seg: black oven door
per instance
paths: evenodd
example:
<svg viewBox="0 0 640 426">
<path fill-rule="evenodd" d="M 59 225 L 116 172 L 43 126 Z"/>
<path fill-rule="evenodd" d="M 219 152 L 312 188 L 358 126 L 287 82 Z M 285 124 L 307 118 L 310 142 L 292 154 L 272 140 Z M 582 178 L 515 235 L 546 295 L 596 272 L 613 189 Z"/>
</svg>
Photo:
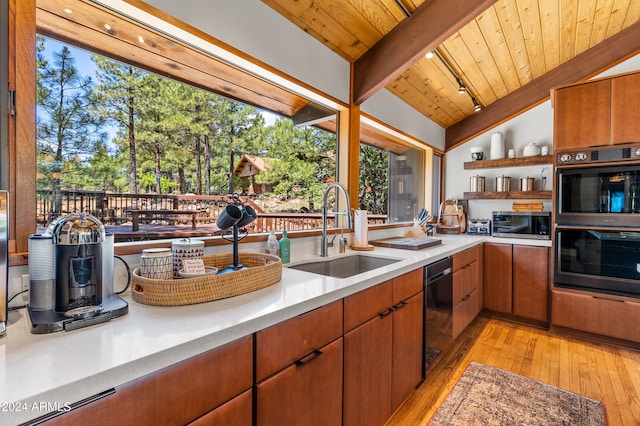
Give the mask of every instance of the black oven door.
<svg viewBox="0 0 640 426">
<path fill-rule="evenodd" d="M 556 196 L 556 224 L 562 225 L 633 227 L 640 227 L 640 220 L 638 216 L 640 212 L 640 165 L 626 165 L 613 167 L 557 168 L 556 183 L 557 187 Z"/>
<path fill-rule="evenodd" d="M 615 231 L 604 229 L 586 229 L 566 228 L 558 227 L 556 231 L 556 245 L 555 282 L 556 286 L 582 289 L 636 297 L 640 297 L 640 231 Z"/>
</svg>

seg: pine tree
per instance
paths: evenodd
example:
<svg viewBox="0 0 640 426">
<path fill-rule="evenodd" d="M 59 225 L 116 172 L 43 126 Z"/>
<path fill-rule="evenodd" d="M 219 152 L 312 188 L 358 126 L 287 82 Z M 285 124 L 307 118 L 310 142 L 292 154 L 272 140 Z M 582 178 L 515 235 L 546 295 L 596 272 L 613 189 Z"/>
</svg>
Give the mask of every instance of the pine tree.
<svg viewBox="0 0 640 426">
<path fill-rule="evenodd" d="M 144 97 L 144 77 L 148 74 L 137 68 L 117 62 L 93 54 L 92 59 L 97 66 L 96 77 L 97 83 L 93 95 L 93 100 L 96 106 L 93 112 L 98 116 L 103 117 L 119 128 L 124 140 L 116 141 L 121 143 L 124 152 L 128 152 L 129 158 L 129 194 L 137 194 L 137 166 L 136 137 L 137 103 L 140 97 Z"/>
<path fill-rule="evenodd" d="M 54 214 L 60 216 L 62 201 L 60 190 L 65 186 L 71 186 L 74 180 L 67 171 L 72 170 L 89 158 L 106 137 L 106 133 L 101 130 L 102 118 L 91 113 L 92 105 L 91 92 L 94 86 L 91 78 L 80 75 L 75 65 L 75 60 L 68 48 L 64 46 L 58 51 L 53 53 L 53 60 L 50 64 L 39 54 L 38 66 L 37 93 L 38 99 L 37 130 L 39 155 L 51 159 L 49 172 L 51 177 L 50 184 L 55 197 Z"/>
</svg>

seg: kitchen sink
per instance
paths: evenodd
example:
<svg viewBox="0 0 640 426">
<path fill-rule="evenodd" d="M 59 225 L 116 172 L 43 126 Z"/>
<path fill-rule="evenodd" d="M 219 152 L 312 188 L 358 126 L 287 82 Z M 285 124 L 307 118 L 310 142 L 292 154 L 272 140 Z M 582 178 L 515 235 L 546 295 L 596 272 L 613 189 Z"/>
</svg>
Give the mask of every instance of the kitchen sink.
<svg viewBox="0 0 640 426">
<path fill-rule="evenodd" d="M 372 256 L 358 254 L 356 255 L 347 256 L 324 260 L 313 261 L 295 265 L 288 266 L 289 268 L 313 273 L 338 278 L 346 278 L 398 262 L 401 259 L 396 259 Z"/>
</svg>

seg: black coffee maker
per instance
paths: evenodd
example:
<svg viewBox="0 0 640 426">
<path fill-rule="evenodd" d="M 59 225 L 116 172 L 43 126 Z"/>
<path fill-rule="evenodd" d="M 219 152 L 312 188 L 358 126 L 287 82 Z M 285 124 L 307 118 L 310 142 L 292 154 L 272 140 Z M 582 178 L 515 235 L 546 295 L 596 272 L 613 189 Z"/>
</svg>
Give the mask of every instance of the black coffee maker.
<svg viewBox="0 0 640 426">
<path fill-rule="evenodd" d="M 113 286 L 103 282 L 103 253 L 106 237 L 104 226 L 95 216 L 85 213 L 73 213 L 57 220 L 51 227 L 52 242 L 55 248 L 55 282 L 52 303 L 30 304 L 29 311 L 32 327 L 32 333 L 47 333 L 64 330 L 68 331 L 108 321 L 112 318 L 127 314 L 129 304 L 112 293 Z M 53 306 L 53 309 L 38 309 L 37 306 Z M 112 290 L 104 292 L 103 285 Z"/>
</svg>

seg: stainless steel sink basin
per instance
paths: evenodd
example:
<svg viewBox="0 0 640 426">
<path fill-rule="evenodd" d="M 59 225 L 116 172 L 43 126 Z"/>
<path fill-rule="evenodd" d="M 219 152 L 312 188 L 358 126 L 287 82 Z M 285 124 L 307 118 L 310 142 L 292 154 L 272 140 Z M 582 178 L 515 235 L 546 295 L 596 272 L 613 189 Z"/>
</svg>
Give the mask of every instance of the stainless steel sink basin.
<svg viewBox="0 0 640 426">
<path fill-rule="evenodd" d="M 395 259 L 379 257 L 358 254 L 337 258 L 310 262 L 289 266 L 289 268 L 338 278 L 346 278 L 375 269 L 392 264 L 401 260 Z"/>
</svg>

